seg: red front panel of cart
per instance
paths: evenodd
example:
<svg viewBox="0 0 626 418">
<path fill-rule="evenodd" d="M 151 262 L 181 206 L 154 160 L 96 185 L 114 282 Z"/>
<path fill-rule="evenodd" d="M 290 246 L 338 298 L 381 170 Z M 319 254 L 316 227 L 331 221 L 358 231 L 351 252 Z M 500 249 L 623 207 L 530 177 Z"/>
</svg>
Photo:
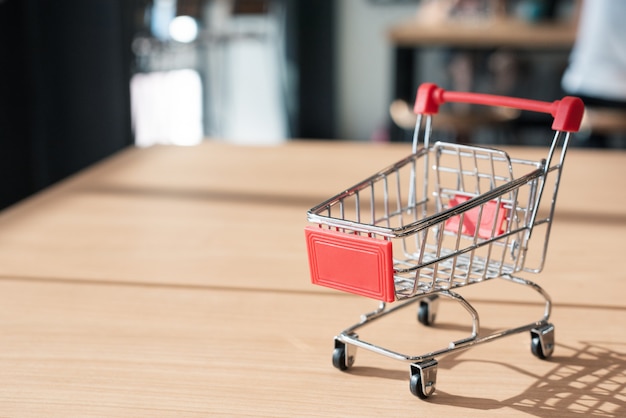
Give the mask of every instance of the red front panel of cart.
<svg viewBox="0 0 626 418">
<path fill-rule="evenodd" d="M 392 243 L 389 241 L 316 227 L 306 227 L 305 232 L 312 283 L 323 286 L 387 302 L 395 301 L 395 290 L 393 274 Z"/>
</svg>

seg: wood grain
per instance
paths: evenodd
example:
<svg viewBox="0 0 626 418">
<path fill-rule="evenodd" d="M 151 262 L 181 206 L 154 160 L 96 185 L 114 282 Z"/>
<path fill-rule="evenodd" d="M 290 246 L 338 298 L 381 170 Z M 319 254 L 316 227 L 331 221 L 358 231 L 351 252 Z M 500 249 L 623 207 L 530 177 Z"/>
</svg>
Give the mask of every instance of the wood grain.
<svg viewBox="0 0 626 418">
<path fill-rule="evenodd" d="M 346 374 L 331 367 L 332 337 L 375 307 L 375 302 L 310 285 L 303 236 L 306 209 L 408 153 L 410 145 L 294 141 L 280 147 L 238 147 L 210 140 L 198 147 L 130 149 L 0 214 L 0 416 L 401 416 L 523 416 L 556 417 L 583 414 L 587 416 L 617 417 L 626 415 L 626 308 L 623 302 L 625 277 L 620 265 L 626 233 L 626 198 L 622 192 L 626 173 L 626 152 L 572 149 L 568 154 L 545 271 L 533 278 L 553 295 L 557 348 L 551 361 L 541 361 L 530 355 L 530 336 L 521 334 L 441 358 L 436 396 L 423 403 L 408 392 L 408 365 L 361 350 L 354 368 Z M 365 330 L 363 335 L 381 344 L 418 354 L 438 348 L 469 333 L 467 316 L 459 306 L 443 301 L 436 327 L 426 328 L 417 323 L 411 308 Z M 498 280 L 465 288 L 462 292 L 478 309 L 485 332 L 533 322 L 543 314 L 537 297 Z M 547 150 L 538 148 L 506 148 L 512 156 L 540 159 Z"/>
</svg>

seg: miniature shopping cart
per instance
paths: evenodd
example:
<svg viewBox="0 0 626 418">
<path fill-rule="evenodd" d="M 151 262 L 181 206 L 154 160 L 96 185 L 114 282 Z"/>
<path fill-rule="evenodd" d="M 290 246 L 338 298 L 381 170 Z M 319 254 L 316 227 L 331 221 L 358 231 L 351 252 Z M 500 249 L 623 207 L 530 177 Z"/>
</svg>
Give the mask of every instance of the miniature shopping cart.
<svg viewBox="0 0 626 418">
<path fill-rule="evenodd" d="M 307 219 L 315 225 L 305 229 L 312 283 L 379 300 L 379 308 L 362 316 L 360 321 L 336 336 L 332 362 L 337 369 L 346 370 L 353 365 L 357 346 L 410 364 L 410 391 L 424 400 L 435 392 L 437 357 L 516 333 L 531 331 L 531 353 L 542 359 L 551 356 L 554 346 L 554 325 L 548 322 L 551 309 L 550 297 L 539 285 L 514 275 L 521 272 L 538 273 L 543 268 L 561 173 L 570 133 L 578 130 L 585 109 L 580 98 L 568 97 L 552 103 L 492 95 L 446 91 L 433 84 L 423 84 L 418 90 L 414 110 L 417 115 L 412 154 L 309 210 Z M 546 160 L 532 161 L 512 158 L 501 150 L 458 144 L 431 141 L 432 117 L 446 101 L 512 108 L 551 114 L 555 133 Z M 435 319 L 439 297 L 451 298 L 461 304 L 472 318 L 471 336 L 450 343 L 447 347 L 419 355 L 406 355 L 360 339 L 356 330 L 391 313 L 415 303 L 419 322 L 430 326 Z M 544 315 L 538 321 L 484 336 L 480 334 L 478 312 L 455 289 L 497 278 L 534 289 L 545 301 Z"/>
</svg>

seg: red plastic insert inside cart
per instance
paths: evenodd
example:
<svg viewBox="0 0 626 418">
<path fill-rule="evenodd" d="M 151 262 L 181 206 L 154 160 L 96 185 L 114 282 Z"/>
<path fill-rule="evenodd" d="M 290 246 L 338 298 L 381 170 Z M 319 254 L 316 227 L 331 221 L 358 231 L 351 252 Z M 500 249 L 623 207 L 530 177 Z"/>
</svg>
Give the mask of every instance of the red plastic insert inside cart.
<svg viewBox="0 0 626 418">
<path fill-rule="evenodd" d="M 380 301 L 391 302 L 395 300 L 395 289 L 391 241 L 373 238 L 349 233 L 339 232 L 323 228 L 310 226 L 305 228 L 307 246 L 312 283 L 318 285 L 372 298 Z"/>
<path fill-rule="evenodd" d="M 459 230 L 459 225 L 462 218 L 461 234 L 468 236 L 474 236 L 478 228 L 478 238 L 488 239 L 500 235 L 505 232 L 505 226 L 506 210 L 503 202 L 498 203 L 494 200 L 482 205 L 482 216 L 480 210 L 480 206 L 467 211 L 462 215 L 455 216 L 447 220 L 445 226 L 446 230 L 457 233 Z M 454 207 L 469 200 L 471 198 L 466 196 L 455 195 L 449 202 L 450 207 Z"/>
</svg>

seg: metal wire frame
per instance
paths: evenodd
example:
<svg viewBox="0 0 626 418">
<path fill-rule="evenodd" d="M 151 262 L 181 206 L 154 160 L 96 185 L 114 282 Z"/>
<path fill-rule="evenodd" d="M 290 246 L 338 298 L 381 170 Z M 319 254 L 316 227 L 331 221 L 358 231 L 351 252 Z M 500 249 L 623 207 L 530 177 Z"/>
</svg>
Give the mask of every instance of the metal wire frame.
<svg viewBox="0 0 626 418">
<path fill-rule="evenodd" d="M 374 238 L 394 241 L 394 278 L 397 300 L 421 294 L 464 286 L 492 278 L 521 271 L 538 273 L 543 267 L 559 181 L 569 134 L 559 132 L 555 134 L 547 159 L 539 161 L 512 159 L 503 151 L 471 146 L 438 142 L 430 146 L 431 118 L 419 116 L 417 120 L 412 154 L 315 207 L 308 212 L 309 221 L 348 233 L 365 234 Z M 482 224 L 487 205 L 496 205 L 496 220 L 503 210 L 506 227 L 502 232 L 493 221 L 488 236 L 481 236 L 478 227 L 473 234 L 463 234 L 462 227 L 472 211 L 477 224 Z M 546 225 L 543 245 L 534 266 L 527 265 L 527 254 L 533 228 L 539 225 Z M 552 198 L 548 205 L 547 216 L 538 216 L 547 178 L 554 172 Z M 456 195 L 468 200 L 451 208 L 450 202 Z M 561 154 L 557 164 L 551 165 L 551 161 L 560 144 Z M 456 230 L 450 228 L 450 220 L 456 217 L 459 223 Z M 418 146 L 420 135 L 424 137 L 423 146 Z M 434 181 L 429 181 L 429 175 L 434 172 Z M 423 118 L 426 125 L 422 131 Z"/>
</svg>

